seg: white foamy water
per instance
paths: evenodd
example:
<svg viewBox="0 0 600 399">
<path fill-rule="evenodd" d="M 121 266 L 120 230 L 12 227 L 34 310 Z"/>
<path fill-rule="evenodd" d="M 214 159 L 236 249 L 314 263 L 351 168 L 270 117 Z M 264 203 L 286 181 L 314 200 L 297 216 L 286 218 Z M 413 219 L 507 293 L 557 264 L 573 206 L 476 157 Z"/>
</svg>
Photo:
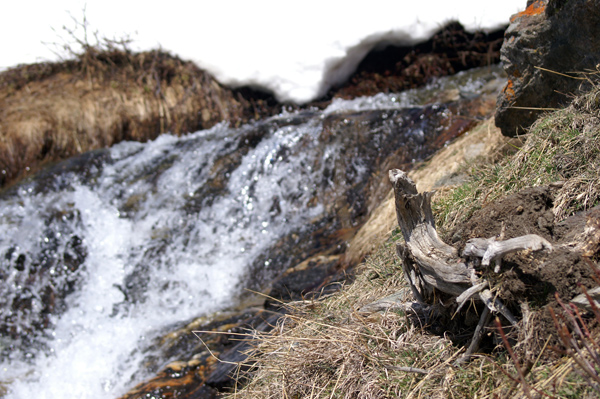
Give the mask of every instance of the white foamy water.
<svg viewBox="0 0 600 399">
<path fill-rule="evenodd" d="M 493 30 L 508 24 L 511 15 L 526 8 L 526 0 L 482 1 L 473 0 L 454 2 L 439 0 L 410 1 L 388 0 L 374 0 L 367 4 L 338 1 L 305 0 L 302 4 L 282 3 L 274 0 L 193 2 L 181 0 L 170 1 L 167 7 L 159 2 L 103 0 L 61 0 L 52 2 L 39 1 L 33 7 L 31 2 L 11 2 L 3 5 L 3 14 L 8 16 L 0 26 L 0 35 L 6 38 L 0 48 L 0 68 L 47 59 L 55 60 L 58 55 L 69 56 L 62 46 L 69 44 L 77 51 L 75 40 L 63 30 L 63 26 L 75 31 L 75 35 L 82 41 L 85 36 L 83 30 L 78 28 L 74 21 L 83 22 L 83 7 L 89 24 L 87 41 L 94 42 L 93 33 L 98 31 L 101 36 L 117 39 L 127 37 L 133 38 L 132 49 L 144 50 L 160 47 L 185 59 L 192 60 L 216 76 L 222 83 L 234 85 L 255 85 L 273 91 L 279 100 L 303 103 L 323 95 L 332 85 L 344 81 L 371 49 L 387 44 L 410 45 L 427 40 L 448 22 L 454 20 L 461 22 L 469 30 Z"/>
<path fill-rule="evenodd" d="M 0 291 L 4 299 L 0 315 L 6 318 L 13 299 L 26 297 L 24 290 L 34 278 L 32 305 L 29 310 L 21 311 L 13 322 L 14 331 L 30 329 L 45 304 L 41 294 L 50 284 L 57 290 L 67 285 L 67 280 L 77 281 L 73 292 L 67 296 L 66 311 L 50 318 L 55 327 L 47 329 L 44 338 L 34 327 L 31 333 L 41 335 L 31 345 L 15 344 L 7 361 L 2 366 L 2 380 L 10 385 L 9 398 L 115 398 L 132 384 L 131 378 L 139 369 L 146 343 L 168 325 L 215 312 L 236 303 L 248 265 L 281 237 L 323 213 L 321 204 L 307 205 L 314 192 L 315 178 L 321 178 L 322 170 L 298 169 L 305 161 L 314 165 L 310 148 L 316 146 L 319 120 L 310 120 L 297 126 L 272 127 L 258 145 L 243 156 L 240 163 L 230 174 L 224 192 L 203 198 L 211 203 L 198 205 L 192 212 L 188 208 L 207 181 L 211 167 L 238 144 L 235 137 L 246 130 L 234 130 L 222 125 L 181 138 L 165 135 L 149 144 L 123 143 L 110 150 L 111 161 L 90 172 L 94 177 L 84 184 L 72 173 L 57 178 L 53 188 L 41 193 L 32 183 L 21 187 L 16 195 L 0 202 L 0 239 L 1 269 L 10 273 Z M 75 236 L 79 238 L 86 254 L 84 263 L 66 277 L 57 278 L 68 262 L 62 254 Z M 7 338 L 2 341 L 4 351 L 11 345 Z M 272 209 L 276 199 L 277 215 Z"/>
</svg>

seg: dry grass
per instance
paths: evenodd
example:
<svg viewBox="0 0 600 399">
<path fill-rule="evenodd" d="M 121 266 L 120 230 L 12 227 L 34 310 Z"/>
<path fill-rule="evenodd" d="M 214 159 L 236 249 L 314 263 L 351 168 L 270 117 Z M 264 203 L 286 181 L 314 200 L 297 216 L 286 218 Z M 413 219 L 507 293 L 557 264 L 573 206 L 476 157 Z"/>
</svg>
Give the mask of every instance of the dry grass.
<svg viewBox="0 0 600 399">
<path fill-rule="evenodd" d="M 109 40 L 93 45 L 82 45 L 83 51 L 73 54 L 75 59 L 61 62 L 19 66 L 0 73 L 0 187 L 39 168 L 43 164 L 62 159 L 90 150 L 109 146 L 124 140 L 148 141 L 162 133 L 183 134 L 210 127 L 222 121 L 237 124 L 272 113 L 266 100 L 256 98 L 246 99 L 241 93 L 223 87 L 210 76 L 190 62 L 186 62 L 163 51 L 133 53 Z"/>
<path fill-rule="evenodd" d="M 600 202 L 600 111 L 600 88 L 595 74 L 589 78 L 595 85 L 592 91 L 575 99 L 569 107 L 546 115 L 538 120 L 531 128 L 527 136 L 523 137 L 526 141 L 512 157 L 508 157 L 496 164 L 473 167 L 470 172 L 470 180 L 436 200 L 434 212 L 439 218 L 438 228 L 446 232 L 471 216 L 474 211 L 506 195 L 517 192 L 526 187 L 551 184 L 556 184 L 558 188 L 554 204 L 555 219 L 558 221 L 579 211 L 591 208 Z"/>
<path fill-rule="evenodd" d="M 244 397 L 266 398 L 303 397 L 329 397 L 336 392 L 345 392 L 338 397 L 385 397 L 386 390 L 379 378 L 378 369 L 396 364 L 390 361 L 397 346 L 404 342 L 412 342 L 412 354 L 407 354 L 407 359 L 414 359 L 420 345 L 433 350 L 435 343 L 416 340 L 414 330 L 403 323 L 401 314 L 389 314 L 382 320 L 368 320 L 357 314 L 354 310 L 369 299 L 362 297 L 367 293 L 375 298 L 391 292 L 394 283 L 401 283 L 392 273 L 383 285 L 378 277 L 367 273 L 365 282 L 372 290 L 355 292 L 356 284 L 346 287 L 340 295 L 336 295 L 324 301 L 293 303 L 288 305 L 294 313 L 283 318 L 272 333 L 263 337 L 262 342 L 254 356 L 259 362 L 259 371 L 243 392 Z M 409 379 L 417 379 L 418 375 L 409 375 Z M 394 375 L 397 371 L 390 370 Z M 443 344 L 439 349 L 443 351 Z"/>
<path fill-rule="evenodd" d="M 243 365 L 252 365 L 249 372 L 237 374 L 239 385 L 228 398 L 415 398 L 596 398 L 595 387 L 581 374 L 581 370 L 572 357 L 559 357 L 557 349 L 548 344 L 547 337 L 535 337 L 536 313 L 530 320 L 521 322 L 521 345 L 510 337 L 517 361 L 510 357 L 496 332 L 488 331 L 497 337 L 498 346 L 492 353 L 476 355 L 469 364 L 453 365 L 464 351 L 464 347 L 453 344 L 448 338 L 432 334 L 412 322 L 401 312 L 390 311 L 365 315 L 356 310 L 372 301 L 399 292 L 410 302 L 410 291 L 402 277 L 401 266 L 392 250 L 393 244 L 388 242 L 366 261 L 355 282 L 342 288 L 338 293 L 317 301 L 288 303 L 289 314 L 283 317 L 271 332 L 258 335 L 258 343 Z M 530 353 L 523 355 L 523 345 L 527 345 Z M 593 336 L 594 343 L 599 337 Z"/>
<path fill-rule="evenodd" d="M 449 339 L 425 333 L 418 327 L 408 322 L 404 314 L 397 312 L 376 313 L 366 316 L 358 313 L 356 309 L 375 300 L 400 291 L 410 298 L 410 290 L 404 283 L 399 263 L 389 243 L 368 259 L 356 282 L 343 288 L 340 292 L 323 300 L 288 304 L 292 313 L 281 319 L 275 330 L 260 337 L 260 345 L 251 354 L 250 363 L 256 362 L 249 381 L 243 390 L 234 393 L 229 397 L 276 398 L 333 398 L 446 397 L 450 390 L 461 397 L 469 397 L 478 390 L 491 392 L 494 387 L 492 379 L 488 378 L 474 385 L 462 376 L 463 370 L 451 367 L 451 363 L 459 357 L 462 349 L 453 346 Z M 500 375 L 500 371 L 494 372 L 492 363 L 482 358 L 475 361 L 478 367 Z"/>
</svg>

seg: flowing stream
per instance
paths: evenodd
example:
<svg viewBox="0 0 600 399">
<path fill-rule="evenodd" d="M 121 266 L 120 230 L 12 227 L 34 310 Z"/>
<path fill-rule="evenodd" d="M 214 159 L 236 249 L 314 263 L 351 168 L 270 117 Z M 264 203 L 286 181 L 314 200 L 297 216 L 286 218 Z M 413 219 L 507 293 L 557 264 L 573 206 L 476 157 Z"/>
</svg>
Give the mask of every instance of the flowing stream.
<svg viewBox="0 0 600 399">
<path fill-rule="evenodd" d="M 440 127 L 429 120 L 424 106 L 440 89 L 474 93 L 498 77 L 497 70 L 477 71 L 442 80 L 425 89 L 346 101 L 336 100 L 324 111 L 312 110 L 286 113 L 235 129 L 223 124 L 179 138 L 166 134 L 149 143 L 126 142 L 55 165 L 33 178 L 0 193 L 0 395 L 9 398 L 115 398 L 146 376 L 141 365 L 150 342 L 175 323 L 207 315 L 237 305 L 245 287 L 260 289 L 279 273 L 315 249 L 310 234 L 330 221 L 331 229 L 355 226 L 366 217 L 364 187 L 383 160 L 404 144 L 417 148 Z M 275 255 L 272 248 L 287 237 L 294 237 L 298 254 L 287 257 Z M 337 218 L 335 205 L 344 202 L 354 214 L 347 222 Z M 434 104 L 426 109 L 440 119 L 450 112 L 444 105 Z M 367 137 L 352 133 L 352 122 L 368 131 Z"/>
</svg>

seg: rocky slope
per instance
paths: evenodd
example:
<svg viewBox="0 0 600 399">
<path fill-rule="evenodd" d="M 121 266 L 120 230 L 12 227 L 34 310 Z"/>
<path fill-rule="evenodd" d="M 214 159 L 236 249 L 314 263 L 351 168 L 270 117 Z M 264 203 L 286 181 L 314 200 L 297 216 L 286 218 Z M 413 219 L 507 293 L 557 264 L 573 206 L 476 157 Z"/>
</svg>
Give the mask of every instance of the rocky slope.
<svg viewBox="0 0 600 399">
<path fill-rule="evenodd" d="M 507 30 L 504 44 L 502 48 L 502 62 L 509 78 L 506 86 L 499 95 L 496 116 L 496 123 L 502 130 L 503 134 L 511 136 L 525 133 L 527 129 L 543 112 L 562 107 L 569 103 L 574 96 L 587 91 L 591 86 L 585 77 L 587 73 L 599 71 L 600 45 L 597 39 L 600 35 L 600 2 L 596 0 L 557 1 L 545 0 L 527 1 L 527 9 L 513 16 Z"/>
</svg>

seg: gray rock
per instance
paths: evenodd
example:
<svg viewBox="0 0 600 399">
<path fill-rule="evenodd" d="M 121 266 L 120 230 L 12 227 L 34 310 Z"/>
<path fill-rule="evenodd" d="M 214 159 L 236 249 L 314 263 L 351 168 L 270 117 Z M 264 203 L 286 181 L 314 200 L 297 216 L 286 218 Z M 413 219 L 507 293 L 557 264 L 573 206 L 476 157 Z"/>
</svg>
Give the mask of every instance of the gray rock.
<svg viewBox="0 0 600 399">
<path fill-rule="evenodd" d="M 501 50 L 501 60 L 508 77 L 508 82 L 497 98 L 496 124 L 505 136 L 513 136 L 524 133 L 543 111 L 539 109 L 559 108 L 569 103 L 573 95 L 586 89 L 589 83 L 583 76 L 584 72 L 597 71 L 600 60 L 600 0 L 528 0 L 526 10 L 512 16 L 510 25 L 505 33 L 505 40 Z"/>
</svg>

